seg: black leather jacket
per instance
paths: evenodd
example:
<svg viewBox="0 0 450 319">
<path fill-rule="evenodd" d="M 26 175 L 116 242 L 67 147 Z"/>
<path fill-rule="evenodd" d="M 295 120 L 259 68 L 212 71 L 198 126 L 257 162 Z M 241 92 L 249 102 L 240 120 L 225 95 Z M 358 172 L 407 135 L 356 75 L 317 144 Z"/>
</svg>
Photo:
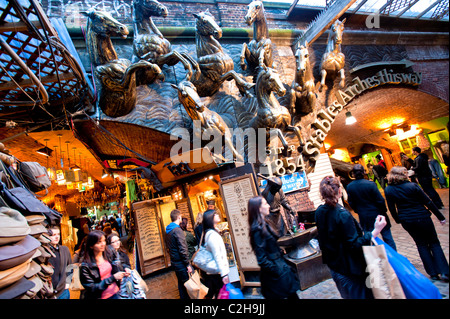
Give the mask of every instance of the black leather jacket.
<svg viewBox="0 0 450 319">
<path fill-rule="evenodd" d="M 103 291 L 107 289 L 107 287 L 116 281 L 117 284 L 120 288 L 120 281 L 117 281 L 115 279 L 113 275 L 120 270 L 114 261 L 108 259 L 112 266 L 111 276 L 101 281 L 100 270 L 95 262 L 82 262 L 80 266 L 80 279 L 81 283 L 85 289 L 84 294 L 84 299 L 100 299 Z"/>
</svg>

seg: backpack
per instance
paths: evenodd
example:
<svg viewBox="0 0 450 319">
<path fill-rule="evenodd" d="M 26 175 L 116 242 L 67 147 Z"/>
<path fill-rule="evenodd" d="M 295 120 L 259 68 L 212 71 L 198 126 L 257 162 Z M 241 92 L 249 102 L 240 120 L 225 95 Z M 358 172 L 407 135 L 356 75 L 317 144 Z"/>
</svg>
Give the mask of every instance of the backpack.
<svg viewBox="0 0 450 319">
<path fill-rule="evenodd" d="M 36 162 L 20 162 L 18 170 L 29 189 L 34 192 L 38 192 L 42 190 L 46 189 L 51 186 L 51 181 L 48 175 L 46 168 Z"/>
</svg>

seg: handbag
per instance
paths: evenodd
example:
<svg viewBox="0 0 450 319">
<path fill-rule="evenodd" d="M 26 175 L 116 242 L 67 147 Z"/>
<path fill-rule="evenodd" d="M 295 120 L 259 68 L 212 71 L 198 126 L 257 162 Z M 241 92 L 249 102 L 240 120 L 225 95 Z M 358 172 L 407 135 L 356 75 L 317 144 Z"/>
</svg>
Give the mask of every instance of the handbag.
<svg viewBox="0 0 450 319">
<path fill-rule="evenodd" d="M 71 282 L 69 286 L 69 289 L 73 291 L 80 291 L 85 289 L 81 283 L 80 278 L 80 269 L 78 265 L 74 264 L 73 265 L 73 272 Z"/>
<path fill-rule="evenodd" d="M 204 271 L 208 274 L 216 274 L 220 273 L 218 265 L 211 252 L 206 248 L 206 243 L 205 246 L 202 245 L 203 233 L 202 234 L 199 246 L 200 246 L 198 250 L 196 251 L 192 257 L 191 262 L 195 267 L 200 269 Z"/>
<path fill-rule="evenodd" d="M 49 188 L 51 185 L 51 181 L 48 175 L 46 168 L 36 162 L 21 162 L 19 165 L 18 171 L 24 180 L 29 189 L 34 192 L 38 192 L 45 189 Z"/>
<path fill-rule="evenodd" d="M 442 296 L 438 288 L 424 275 L 415 268 L 408 259 L 397 252 L 379 238 L 375 238 L 377 243 L 384 246 L 390 264 L 396 273 L 407 299 L 442 299 Z"/>
<path fill-rule="evenodd" d="M 192 272 L 194 273 L 189 274 L 189 280 L 184 283 L 184 285 L 191 299 L 204 299 L 204 298 L 207 294 L 209 290 L 209 288 L 205 286 L 205 285 L 201 283 L 200 277 L 197 271 Z"/>
<path fill-rule="evenodd" d="M 143 286 L 142 283 L 143 281 L 139 274 L 133 269 L 129 277 L 125 277 L 121 280 L 120 289 L 118 293 L 120 299 L 146 299 L 146 291 L 144 287 L 148 289 L 147 285 Z"/>
<path fill-rule="evenodd" d="M 369 274 L 365 284 L 371 289 L 375 299 L 406 299 L 406 298 L 399 280 L 395 272 L 389 262 L 386 253 L 384 245 L 378 245 L 376 241 L 372 239 L 374 245 L 362 247 L 367 266 L 366 270 Z"/>
</svg>

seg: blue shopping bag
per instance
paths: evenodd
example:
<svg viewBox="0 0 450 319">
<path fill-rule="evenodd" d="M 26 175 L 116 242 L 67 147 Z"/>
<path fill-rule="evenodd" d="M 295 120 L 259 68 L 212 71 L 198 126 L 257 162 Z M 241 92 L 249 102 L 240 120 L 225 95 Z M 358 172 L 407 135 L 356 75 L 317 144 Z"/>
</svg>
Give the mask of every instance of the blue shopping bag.
<svg viewBox="0 0 450 319">
<path fill-rule="evenodd" d="M 229 294 L 228 299 L 245 299 L 242 292 L 239 288 L 234 287 L 231 283 L 227 283 L 229 284 L 226 284 L 226 289 Z"/>
<path fill-rule="evenodd" d="M 425 276 L 421 273 L 411 264 L 407 258 L 396 252 L 393 248 L 386 244 L 380 238 L 375 238 L 378 245 L 384 245 L 389 262 L 396 274 L 400 282 L 405 295 L 407 299 L 443 299 L 437 287 Z"/>
</svg>

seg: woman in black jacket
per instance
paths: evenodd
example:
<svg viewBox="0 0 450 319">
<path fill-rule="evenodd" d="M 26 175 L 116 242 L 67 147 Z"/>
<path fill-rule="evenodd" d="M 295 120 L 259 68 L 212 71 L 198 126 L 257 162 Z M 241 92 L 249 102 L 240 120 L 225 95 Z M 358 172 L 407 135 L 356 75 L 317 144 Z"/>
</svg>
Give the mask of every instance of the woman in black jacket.
<svg viewBox="0 0 450 319">
<path fill-rule="evenodd" d="M 261 292 L 266 299 L 298 299 L 297 291 L 299 290 L 300 286 L 297 276 L 293 268 L 288 265 L 283 257 L 282 252 L 277 243 L 278 238 L 274 230 L 265 222 L 265 217 L 270 213 L 270 206 L 263 197 L 257 196 L 249 200 L 248 205 L 248 212 L 250 231 L 250 243 L 256 255 L 258 264 L 261 268 L 260 274 Z"/>
<path fill-rule="evenodd" d="M 129 276 L 125 272 L 119 271 L 113 260 L 113 256 L 106 251 L 106 237 L 104 232 L 98 230 L 90 232 L 87 236 L 84 258 L 80 268 L 80 279 L 81 283 L 85 289 L 84 294 L 84 299 L 118 299 L 117 292 L 119 291 L 120 281 L 124 276 Z"/>
<path fill-rule="evenodd" d="M 430 210 L 436 216 L 442 225 L 445 225 L 446 221 L 443 215 L 432 201 L 417 184 L 410 182 L 406 167 L 397 166 L 392 168 L 388 176 L 388 186 L 385 190 L 385 194 L 389 210 L 392 216 L 397 223 L 401 223 L 402 227 L 409 233 L 415 242 L 421 259 L 423 263 L 425 270 L 432 279 L 438 280 L 440 274 L 442 280 L 448 281 L 449 267 L 448 262 L 441 247 L 431 216 Z"/>
<path fill-rule="evenodd" d="M 372 291 L 366 286 L 366 264 L 363 253 L 362 246 L 370 244 L 372 237 L 377 237 L 386 224 L 385 217 L 380 215 L 375 219 L 374 230 L 370 232 L 363 233 L 362 228 L 349 212 L 337 202 L 342 195 L 339 179 L 331 176 L 327 176 L 320 182 L 320 193 L 325 203 L 317 208 L 315 218 L 318 231 L 318 239 L 322 254 L 323 262 L 327 264 L 338 289 L 343 299 L 373 299 Z"/>
</svg>

